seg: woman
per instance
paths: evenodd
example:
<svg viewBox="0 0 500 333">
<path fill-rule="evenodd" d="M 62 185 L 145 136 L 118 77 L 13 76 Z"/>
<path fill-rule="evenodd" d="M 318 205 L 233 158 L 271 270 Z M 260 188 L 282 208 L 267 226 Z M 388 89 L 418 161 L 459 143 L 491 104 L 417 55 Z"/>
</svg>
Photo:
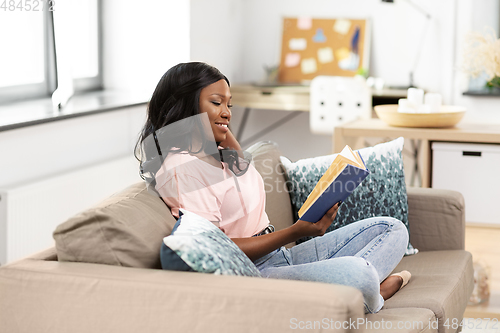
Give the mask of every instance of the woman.
<svg viewBox="0 0 500 333">
<path fill-rule="evenodd" d="M 265 193 L 262 179 L 254 167 L 246 160 L 239 144 L 228 127 L 231 119 L 231 96 L 228 79 L 215 68 L 206 64 L 193 62 L 180 64 L 169 69 L 161 79 L 150 100 L 147 119 L 135 150 L 141 153 L 141 173 L 154 187 L 177 218 L 180 207 L 193 212 L 213 222 L 234 241 L 255 264 L 265 277 L 326 282 L 352 286 L 363 292 L 366 313 L 375 313 L 381 309 L 385 301 L 408 282 L 410 276 L 407 271 L 389 276 L 404 254 L 408 241 L 408 234 L 405 226 L 398 220 L 386 216 L 362 220 L 326 234 L 326 230 L 336 216 L 340 203 L 336 203 L 317 223 L 300 220 L 286 229 L 274 231 L 265 212 Z M 320 236 L 289 249 L 283 247 L 287 244 L 305 236 Z"/>
</svg>

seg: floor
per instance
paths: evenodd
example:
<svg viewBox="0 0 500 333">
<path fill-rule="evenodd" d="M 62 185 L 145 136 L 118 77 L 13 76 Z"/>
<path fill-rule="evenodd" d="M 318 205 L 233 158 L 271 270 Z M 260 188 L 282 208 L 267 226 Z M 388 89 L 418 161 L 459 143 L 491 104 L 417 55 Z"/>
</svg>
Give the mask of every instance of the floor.
<svg viewBox="0 0 500 333">
<path fill-rule="evenodd" d="M 490 269 L 490 286 L 491 290 L 500 292 L 500 246 L 498 246 L 498 241 L 500 238 L 500 227 L 478 227 L 467 225 L 466 228 L 466 238 L 465 245 L 467 250 L 472 253 L 474 262 L 479 262 L 484 264 Z"/>
<path fill-rule="evenodd" d="M 479 262 L 486 266 L 489 272 L 490 292 L 490 297 L 488 301 L 474 306 L 468 306 L 463 317 L 467 318 L 467 323 L 462 332 L 469 333 L 481 332 L 486 333 L 500 333 L 500 248 L 497 243 L 500 238 L 500 227 L 481 227 L 466 225 L 466 234 L 465 249 L 472 253 L 474 262 Z"/>
<path fill-rule="evenodd" d="M 471 318 L 464 318 L 462 329 L 462 333 L 500 333 L 500 325 L 499 321 L 491 320 L 487 320 Z"/>
</svg>

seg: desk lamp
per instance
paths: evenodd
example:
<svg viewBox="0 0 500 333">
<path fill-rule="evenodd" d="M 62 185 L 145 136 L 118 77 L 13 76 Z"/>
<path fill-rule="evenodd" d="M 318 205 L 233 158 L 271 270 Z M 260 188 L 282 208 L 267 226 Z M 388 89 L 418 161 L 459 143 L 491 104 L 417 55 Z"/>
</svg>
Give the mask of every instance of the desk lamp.
<svg viewBox="0 0 500 333">
<path fill-rule="evenodd" d="M 409 75 L 409 87 L 414 87 L 413 76 L 420 57 L 422 47 L 425 37 L 428 28 L 432 17 L 429 13 L 419 6 L 414 2 L 410 0 L 404 0 L 425 16 L 427 20 L 427 23 L 424 28 L 423 32 L 421 36 L 420 42 L 418 46 L 417 53 L 412 67 L 411 68 Z M 394 0 L 382 0 L 382 2 L 390 3 L 394 3 Z"/>
</svg>

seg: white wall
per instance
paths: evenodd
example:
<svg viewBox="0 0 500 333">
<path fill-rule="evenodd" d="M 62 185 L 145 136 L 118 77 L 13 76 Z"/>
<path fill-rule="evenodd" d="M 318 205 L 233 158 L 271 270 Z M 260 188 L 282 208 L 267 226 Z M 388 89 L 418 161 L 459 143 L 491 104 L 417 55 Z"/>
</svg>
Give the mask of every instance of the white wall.
<svg viewBox="0 0 500 333">
<path fill-rule="evenodd" d="M 242 4 L 243 0 L 191 0 L 190 21 L 190 60 L 206 62 L 216 67 L 227 76 L 230 82 L 236 82 L 244 80 L 241 69 L 244 65 L 242 61 L 241 53 L 243 52 L 243 46 L 245 42 L 242 35 L 243 19 L 245 15 Z"/>
<path fill-rule="evenodd" d="M 164 72 L 177 63 L 189 61 L 189 17 L 190 5 L 189 0 L 144 0 L 139 2 L 130 0 L 103 0 L 103 65 L 104 87 L 108 89 L 130 90 L 150 96 Z"/>
<path fill-rule="evenodd" d="M 494 29 L 497 33 L 497 38 L 500 31 L 500 1 L 496 0 L 483 0 L 479 1 L 469 0 L 457 0 L 457 20 L 460 24 L 457 25 L 456 34 L 455 36 L 457 45 L 457 66 L 460 64 L 463 47 L 464 38 L 470 31 L 482 32 L 489 27 Z M 469 77 L 463 73 L 458 72 L 454 83 L 455 89 L 454 104 L 465 106 L 468 110 L 464 118 L 464 121 L 494 124 L 500 124 L 500 96 L 494 97 L 480 97 L 464 96 L 462 93 L 467 90 Z"/>
</svg>

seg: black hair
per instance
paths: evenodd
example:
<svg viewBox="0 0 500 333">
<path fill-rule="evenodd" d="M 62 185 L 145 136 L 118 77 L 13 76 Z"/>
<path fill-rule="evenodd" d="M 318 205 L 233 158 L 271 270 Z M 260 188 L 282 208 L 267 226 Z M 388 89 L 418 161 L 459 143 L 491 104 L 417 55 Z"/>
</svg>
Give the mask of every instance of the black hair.
<svg viewBox="0 0 500 333">
<path fill-rule="evenodd" d="M 134 149 L 134 154 L 137 160 L 141 162 L 141 176 L 144 180 L 142 165 L 144 156 L 141 152 L 141 145 L 148 136 L 153 135 L 158 153 L 163 160 L 168 154 L 184 151 L 191 153 L 197 153 L 205 149 L 203 144 L 199 151 L 193 151 L 193 132 L 203 133 L 203 125 L 199 118 L 194 116 L 200 114 L 199 101 L 201 90 L 206 87 L 221 80 L 225 80 L 230 87 L 229 80 L 217 68 L 202 62 L 179 63 L 171 68 L 162 76 L 153 93 L 147 107 L 147 118 Z M 155 132 L 166 126 L 187 118 L 192 117 L 186 126 L 170 126 L 168 137 L 172 139 L 162 143 L 161 150 Z M 221 152 L 214 157 L 219 160 L 223 160 L 235 171 L 234 165 L 240 170 L 237 151 L 233 153 L 224 152 L 224 160 Z"/>
</svg>

